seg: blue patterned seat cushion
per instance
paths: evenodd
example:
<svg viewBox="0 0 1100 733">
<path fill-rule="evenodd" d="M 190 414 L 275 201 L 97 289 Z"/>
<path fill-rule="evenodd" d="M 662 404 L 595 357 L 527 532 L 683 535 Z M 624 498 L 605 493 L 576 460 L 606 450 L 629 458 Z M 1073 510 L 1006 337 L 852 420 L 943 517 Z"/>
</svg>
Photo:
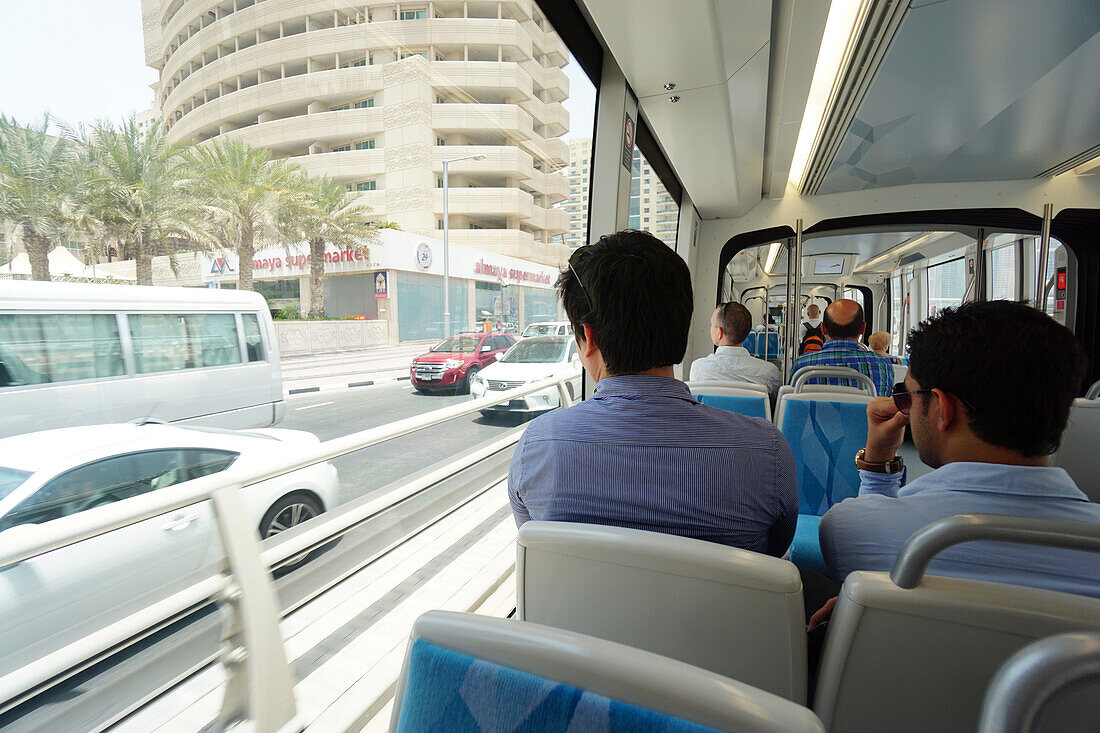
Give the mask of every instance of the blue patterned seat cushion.
<svg viewBox="0 0 1100 733">
<path fill-rule="evenodd" d="M 781 431 L 793 451 L 799 483 L 799 513 L 822 516 L 832 505 L 858 494 L 859 476 L 854 464 L 854 456 L 866 443 L 867 426 L 866 403 L 831 402 L 822 400 L 796 400 L 787 399 L 784 403 L 783 421 Z"/>
<path fill-rule="evenodd" d="M 789 552 L 789 560 L 798 567 L 811 568 L 828 576 L 829 572 L 823 558 L 818 533 L 821 517 L 808 514 L 799 514 L 794 537 Z"/>
<path fill-rule="evenodd" d="M 697 395 L 697 400 L 702 404 L 752 417 L 767 418 L 765 404 L 766 396 L 761 394 L 760 398 L 735 395 L 704 395 Z"/>
<path fill-rule="evenodd" d="M 413 644 L 398 725 L 399 733 L 437 732 L 442 733 L 581 733 L 585 732 L 614 733 L 638 732 L 699 733 L 713 729 L 631 705 L 438 647 L 423 639 L 418 639 Z"/>
</svg>

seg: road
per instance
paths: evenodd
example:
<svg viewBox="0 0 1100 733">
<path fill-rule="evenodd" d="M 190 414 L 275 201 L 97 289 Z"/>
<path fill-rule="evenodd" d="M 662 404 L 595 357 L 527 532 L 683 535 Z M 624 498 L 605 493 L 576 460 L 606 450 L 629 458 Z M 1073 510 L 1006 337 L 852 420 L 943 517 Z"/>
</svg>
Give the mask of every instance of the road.
<svg viewBox="0 0 1100 733">
<path fill-rule="evenodd" d="M 334 461 L 340 476 L 340 499 L 342 503 L 366 494 L 411 475 L 424 467 L 464 452 L 483 442 L 496 439 L 519 424 L 519 419 L 498 418 L 491 422 L 476 413 L 344 456 Z M 385 383 L 372 386 L 288 396 L 286 417 L 276 427 L 309 431 L 324 441 L 359 431 L 384 425 L 470 400 L 469 395 L 423 395 L 415 392 L 407 381 Z"/>
</svg>

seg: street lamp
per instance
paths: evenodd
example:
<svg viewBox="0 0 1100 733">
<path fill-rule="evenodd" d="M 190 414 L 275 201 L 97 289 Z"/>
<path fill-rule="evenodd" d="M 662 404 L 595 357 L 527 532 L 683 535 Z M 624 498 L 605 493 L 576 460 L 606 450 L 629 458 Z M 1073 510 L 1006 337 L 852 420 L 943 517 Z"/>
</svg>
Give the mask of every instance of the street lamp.
<svg viewBox="0 0 1100 733">
<path fill-rule="evenodd" d="M 442 160 L 443 178 L 443 238 L 444 260 L 444 329 L 443 338 L 448 338 L 450 334 L 449 279 L 449 227 L 448 194 L 449 185 L 448 172 L 448 164 L 470 159 L 475 160 L 481 160 L 486 158 L 486 154 L 472 154 L 464 156 Z"/>
</svg>

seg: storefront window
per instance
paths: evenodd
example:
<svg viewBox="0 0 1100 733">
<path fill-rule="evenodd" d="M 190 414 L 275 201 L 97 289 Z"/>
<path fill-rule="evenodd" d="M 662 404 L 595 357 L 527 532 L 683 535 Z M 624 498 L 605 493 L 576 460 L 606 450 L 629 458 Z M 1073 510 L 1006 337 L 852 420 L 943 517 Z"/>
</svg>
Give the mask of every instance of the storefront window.
<svg viewBox="0 0 1100 733">
<path fill-rule="evenodd" d="M 400 341 L 443 338 L 443 315 L 444 311 L 443 282 L 441 277 L 412 273 L 398 272 L 396 289 Z M 450 322 L 452 333 L 469 329 L 467 315 L 467 301 L 468 285 L 466 281 L 457 281 L 453 277 L 450 286 Z"/>
</svg>

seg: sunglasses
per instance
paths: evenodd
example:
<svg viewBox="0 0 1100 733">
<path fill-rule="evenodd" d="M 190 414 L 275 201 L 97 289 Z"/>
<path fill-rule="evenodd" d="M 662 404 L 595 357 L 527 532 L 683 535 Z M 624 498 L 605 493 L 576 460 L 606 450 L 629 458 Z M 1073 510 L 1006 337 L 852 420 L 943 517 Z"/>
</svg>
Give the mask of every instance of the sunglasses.
<svg viewBox="0 0 1100 733">
<path fill-rule="evenodd" d="M 595 310 L 593 302 L 578 273 L 575 266 L 582 259 L 584 254 L 591 248 L 591 245 L 584 245 L 576 249 L 570 256 L 568 262 L 568 266 L 572 273 L 585 298 L 588 305 L 588 316 Z"/>
<path fill-rule="evenodd" d="M 894 385 L 892 395 L 893 401 L 899 412 L 908 416 L 912 407 L 913 399 L 913 395 L 932 392 L 932 388 L 909 391 L 904 382 L 899 382 Z"/>
</svg>

